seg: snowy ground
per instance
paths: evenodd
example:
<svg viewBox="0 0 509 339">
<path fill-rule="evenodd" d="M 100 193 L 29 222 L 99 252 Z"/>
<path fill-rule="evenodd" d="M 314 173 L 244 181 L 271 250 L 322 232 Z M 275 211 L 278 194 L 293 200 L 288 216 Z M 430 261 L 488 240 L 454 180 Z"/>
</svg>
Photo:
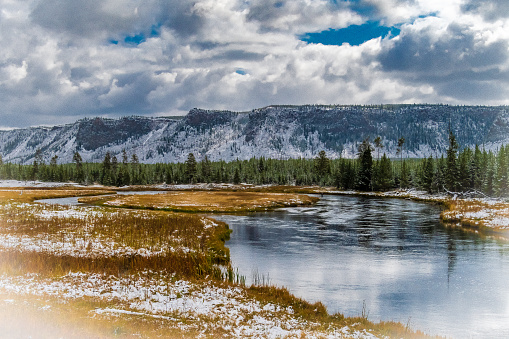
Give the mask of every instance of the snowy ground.
<svg viewBox="0 0 509 339">
<path fill-rule="evenodd" d="M 56 187 L 70 186 L 77 187 L 86 187 L 79 184 L 70 182 L 69 183 L 55 182 L 28 181 L 8 180 L 0 180 L 0 187 L 8 188 L 17 187 L 31 187 L 29 188 L 38 187 L 49 187 L 47 188 Z M 89 187 L 96 187 L 94 186 L 86 186 Z"/>
<path fill-rule="evenodd" d="M 158 277 L 149 273 L 132 276 L 119 277 L 73 272 L 58 278 L 43 278 L 35 274 L 29 274 L 22 276 L 13 276 L 0 275 L 0 291 L 11 294 L 29 294 L 39 296 L 55 296 L 70 301 L 86 298 L 107 303 L 107 307 L 96 308 L 93 312 L 97 314 L 119 315 L 130 314 L 167 320 L 169 325 L 185 331 L 190 329 L 205 330 L 209 333 L 214 331 L 227 332 L 228 336 L 240 338 L 299 338 L 304 336 L 308 338 L 377 338 L 366 330 L 356 330 L 356 325 L 337 328 L 330 326 L 325 328 L 319 323 L 310 322 L 295 316 L 292 307 L 283 307 L 270 303 L 263 304 L 247 297 L 246 293 L 242 288 L 229 286 L 219 286 L 211 282 L 193 283 L 189 281 Z"/>
<path fill-rule="evenodd" d="M 206 336 L 226 333 L 226 337 L 247 338 L 377 338 L 360 323 L 349 326 L 340 326 L 308 321 L 296 315 L 292 308 L 260 301 L 248 296 L 245 288 L 212 281 L 194 282 L 161 275 L 154 272 L 116 276 L 87 272 L 70 271 L 60 276 L 51 276 L 28 273 L 7 274 L 0 271 L 0 301 L 13 295 L 60 299 L 71 305 L 75 302 L 87 301 L 100 307 L 91 307 L 89 317 L 120 317 L 128 315 L 163 321 L 169 326 L 185 333 L 189 331 L 202 332 Z M 20 253 L 47 252 L 57 256 L 96 257 L 122 256 L 135 253 L 145 256 L 155 255 L 159 251 L 167 251 L 167 248 L 134 248 L 119 244 L 104 236 L 98 235 L 92 237 L 89 229 L 96 218 L 116 215 L 116 211 L 74 206 L 54 206 L 41 204 L 7 202 L 0 205 L 0 213 L 4 218 L 0 230 L 0 252 L 15 250 Z M 71 232 L 73 226 L 66 226 L 60 231 L 31 228 L 57 219 L 63 220 L 71 225 L 80 220 L 80 231 Z M 200 217 L 205 229 L 217 226 L 212 220 Z M 50 302 L 47 307 L 52 307 Z"/>
</svg>

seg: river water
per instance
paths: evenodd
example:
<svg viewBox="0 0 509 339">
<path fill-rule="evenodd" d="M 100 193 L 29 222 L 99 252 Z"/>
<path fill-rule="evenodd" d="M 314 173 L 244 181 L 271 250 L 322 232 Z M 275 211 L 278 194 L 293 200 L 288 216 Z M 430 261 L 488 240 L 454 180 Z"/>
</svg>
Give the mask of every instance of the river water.
<svg viewBox="0 0 509 339">
<path fill-rule="evenodd" d="M 331 313 L 340 312 L 347 316 L 359 316 L 364 312 L 371 321 L 394 320 L 431 334 L 447 335 L 456 338 L 509 338 L 509 244 L 504 241 L 481 237 L 473 233 L 445 227 L 439 220 L 440 208 L 435 205 L 397 199 L 383 199 L 345 196 L 325 196 L 313 207 L 288 208 L 271 212 L 242 215 L 214 216 L 228 223 L 233 231 L 227 245 L 230 249 L 233 264 L 250 284 L 255 279 L 286 287 L 294 294 L 309 301 L 321 301 Z"/>
</svg>

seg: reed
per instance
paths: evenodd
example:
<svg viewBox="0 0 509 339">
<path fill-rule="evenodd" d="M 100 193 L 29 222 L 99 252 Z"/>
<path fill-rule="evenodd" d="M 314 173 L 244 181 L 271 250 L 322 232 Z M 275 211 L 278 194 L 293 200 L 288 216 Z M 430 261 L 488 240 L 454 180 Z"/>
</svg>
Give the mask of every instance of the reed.
<svg viewBox="0 0 509 339">
<path fill-rule="evenodd" d="M 0 203 L 0 275 L 19 276 L 34 273 L 41 279 L 58 280 L 72 272 L 96 273 L 104 277 L 133 279 L 137 276 L 146 276 L 147 289 L 161 284 L 169 286 L 177 280 L 184 279 L 196 282 L 197 286 L 209 286 L 213 289 L 226 288 L 239 289 L 247 301 L 256 300 L 263 305 L 270 303 L 294 310 L 291 315 L 326 333 L 331 328 L 346 326 L 362 329 L 373 329 L 373 333 L 391 336 L 414 338 L 419 334 L 398 323 L 385 323 L 373 324 L 364 317 L 346 318 L 340 314 L 329 315 L 324 305 L 320 303 L 310 303 L 294 296 L 285 288 L 270 286 L 270 277 L 258 276 L 257 284 L 245 288 L 245 278 L 230 266 L 229 251 L 224 245 L 230 234 L 228 226 L 221 222 L 195 214 L 185 214 L 161 211 L 119 209 L 102 207 L 85 208 L 29 203 L 36 197 L 53 196 L 69 196 L 77 192 L 53 190 L 49 193 L 40 190 L 20 200 L 5 198 Z M 168 330 L 158 331 L 158 328 L 168 328 L 169 321 L 153 319 L 147 320 L 143 316 L 125 315 L 113 321 L 114 326 L 109 333 L 115 336 L 133 332 L 135 328 L 129 325 L 131 321 L 139 325 L 139 332 L 148 337 L 160 335 L 197 336 L 201 331 L 191 330 L 187 332 Z M 215 337 L 231 335 L 221 324 L 225 320 L 203 317 L 197 320 L 178 318 L 179 325 L 194 321 L 205 332 L 205 336 Z M 117 304 L 113 301 L 104 301 L 100 297 L 73 301 L 70 308 L 82 310 L 85 314 L 93 309 Z M 245 196 L 257 201 L 268 195 L 250 193 Z M 244 323 L 247 324 L 252 314 L 246 314 Z M 103 318 L 97 316 L 98 323 L 104 326 Z M 174 317 L 179 315 L 162 312 L 166 316 Z M 144 301 L 151 302 L 147 292 Z M 80 194 L 89 194 L 80 189 Z M 183 297 L 177 293 L 176 298 Z"/>
<path fill-rule="evenodd" d="M 319 199 L 317 197 L 313 197 L 301 194 L 285 193 L 273 193 L 221 191 L 178 191 L 152 195 L 130 195 L 110 197 L 86 198 L 80 199 L 80 202 L 94 203 L 98 205 L 120 207 L 134 209 L 148 209 L 181 212 L 202 213 L 239 213 L 260 211 L 264 211 L 282 207 L 309 205 L 316 203 Z"/>
<path fill-rule="evenodd" d="M 55 205 L 5 203 L 0 206 L 0 234 L 5 235 L 1 240 L 0 262 L 4 270 L 13 271 L 25 271 L 54 274 L 70 271 L 104 272 L 110 274 L 123 274 L 127 272 L 150 270 L 181 274 L 182 276 L 198 278 L 206 276 L 222 277 L 217 265 L 229 262 L 229 251 L 223 244 L 229 236 L 230 231 L 225 223 L 220 222 L 196 215 L 143 211 L 71 208 Z"/>
<path fill-rule="evenodd" d="M 446 209 L 441 214 L 441 220 L 450 224 L 458 224 L 470 229 L 477 231 L 497 233 L 505 236 L 509 236 L 509 203 L 501 201 L 495 201 L 471 199 L 467 200 L 451 200 L 446 203 Z"/>
</svg>

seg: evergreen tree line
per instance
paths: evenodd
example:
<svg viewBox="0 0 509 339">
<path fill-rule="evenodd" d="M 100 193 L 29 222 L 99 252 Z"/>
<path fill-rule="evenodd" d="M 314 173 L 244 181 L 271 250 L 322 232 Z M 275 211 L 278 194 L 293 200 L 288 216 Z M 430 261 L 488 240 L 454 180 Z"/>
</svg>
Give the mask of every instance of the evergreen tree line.
<svg viewBox="0 0 509 339">
<path fill-rule="evenodd" d="M 58 157 L 54 156 L 47 165 L 43 160 L 42 152 L 38 150 L 31 165 L 23 165 L 0 161 L 0 179 L 31 180 L 66 182 L 76 182 L 84 184 L 97 183 L 114 186 L 155 184 L 162 183 L 173 184 L 204 183 L 235 183 L 293 185 L 301 186 L 307 185 L 335 186 L 341 189 L 353 189 L 365 191 L 383 191 L 398 188 L 413 188 L 425 190 L 430 193 L 447 192 L 453 194 L 471 194 L 493 196 L 509 196 L 509 146 L 502 146 L 497 152 L 487 151 L 478 147 L 460 149 L 454 134 L 450 133 L 447 153 L 439 157 L 430 157 L 422 159 L 404 159 L 405 138 L 400 138 L 398 144 L 399 159 L 389 159 L 383 152 L 383 146 L 380 137 L 376 138 L 373 144 L 366 138 L 359 146 L 357 159 L 329 159 L 325 151 L 321 151 L 314 159 L 296 159 L 280 160 L 261 157 L 228 162 L 222 161 L 211 161 L 206 157 L 198 162 L 191 152 L 184 163 L 168 163 L 146 164 L 140 163 L 136 154 L 128 155 L 124 149 L 119 160 L 108 152 L 101 163 L 85 163 L 78 152 L 74 154 L 73 163 L 58 164 Z"/>
</svg>

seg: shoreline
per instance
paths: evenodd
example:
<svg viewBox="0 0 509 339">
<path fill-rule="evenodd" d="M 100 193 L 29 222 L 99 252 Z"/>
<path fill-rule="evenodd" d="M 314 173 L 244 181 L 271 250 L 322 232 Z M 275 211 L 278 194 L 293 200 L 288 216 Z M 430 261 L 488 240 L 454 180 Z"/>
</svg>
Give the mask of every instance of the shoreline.
<svg viewBox="0 0 509 339">
<path fill-rule="evenodd" d="M 126 312 L 130 312 L 130 317 L 152 318 L 155 316 L 170 317 L 164 321 L 173 322 L 173 327 L 184 322 L 190 331 L 208 331 L 192 320 L 197 316 L 196 312 L 184 307 L 184 315 L 180 314 L 177 318 L 163 312 L 161 308 L 153 314 L 156 305 L 157 295 L 166 295 L 155 288 L 150 297 L 145 294 L 155 286 L 166 284 L 167 288 L 176 284 L 192 284 L 194 290 L 198 291 L 198 298 L 205 289 L 225 287 L 225 300 L 233 298 L 229 307 L 237 308 L 247 302 L 258 302 L 257 312 L 244 314 L 242 319 L 237 317 L 234 323 L 215 323 L 218 315 L 210 314 L 214 318 L 200 319 L 216 329 L 207 336 L 213 336 L 223 331 L 224 327 L 233 329 L 239 321 L 243 324 L 243 331 L 248 331 L 243 333 L 227 332 L 234 336 L 243 336 L 263 324 L 272 328 L 257 333 L 262 336 L 272 336 L 276 331 L 284 337 L 298 334 L 289 330 L 291 326 L 286 321 L 296 321 L 299 333 L 307 333 L 308 336 L 347 337 L 371 338 L 384 337 L 384 333 L 391 333 L 389 337 L 438 337 L 411 330 L 400 323 L 386 322 L 374 323 L 369 321 L 361 315 L 353 318 L 344 318 L 341 314 L 315 313 L 319 308 L 290 294 L 287 290 L 270 286 L 243 286 L 238 283 L 238 277 L 232 272 L 232 280 L 227 279 L 221 283 L 210 278 L 198 281 L 178 279 L 161 283 L 156 279 L 146 278 L 145 291 L 136 293 L 145 293 L 144 299 L 130 300 L 128 296 L 122 294 L 123 289 L 127 289 L 131 282 L 123 283 L 124 287 L 117 289 L 117 299 L 122 301 L 120 306 L 102 298 L 110 296 L 107 292 L 118 287 L 118 280 L 108 281 L 106 275 L 102 277 L 93 272 L 88 272 L 81 279 L 87 281 L 91 279 L 96 282 L 103 280 L 104 288 L 99 286 L 92 296 L 97 299 L 94 303 L 94 309 L 98 309 L 97 302 L 102 312 L 93 312 L 93 317 L 124 317 Z M 376 198 L 389 198 L 410 199 L 424 202 L 439 203 L 446 207 L 459 206 L 458 201 L 467 201 L 470 207 L 488 203 L 487 199 L 451 199 L 445 196 L 428 195 L 418 191 L 363 192 L 351 191 L 338 191 L 331 188 L 311 187 L 288 187 L 266 186 L 262 187 L 250 186 L 246 187 L 230 186 L 225 190 L 267 191 L 271 192 L 280 191 L 286 192 L 291 191 L 309 194 L 352 195 Z M 58 287 L 58 281 L 77 281 L 77 273 L 70 270 L 68 274 L 62 273 L 48 281 L 46 277 L 32 275 L 24 276 L 19 276 L 16 283 L 11 276 L 0 275 L 0 286 L 5 294 L 5 286 L 21 292 L 19 296 L 23 298 L 23 285 L 29 286 L 39 279 L 41 285 L 37 285 L 44 291 L 44 286 L 52 286 L 57 290 L 69 290 L 69 284 Z M 508 204 L 498 199 L 491 201 L 492 210 L 497 211 L 493 206 L 502 207 L 508 207 Z M 169 293 L 161 307 L 166 307 L 166 310 L 171 309 L 173 300 Z M 190 289 L 173 293 L 177 296 L 182 295 L 176 299 L 184 298 L 188 304 L 192 299 L 186 299 L 184 292 Z M 295 314 L 296 309 L 295 305 L 303 305 L 304 313 Z M 493 228 L 482 226 L 481 230 L 475 232 L 484 232 Z M 152 190 L 151 186 L 142 186 L 143 190 Z M 195 186 L 188 186 L 188 190 L 196 190 Z M 61 187 L 54 187 L 56 191 L 66 189 Z M 246 324 L 245 319 L 254 319 L 258 321 L 249 321 Z M 133 301 L 137 302 L 137 306 L 133 308 Z M 76 284 L 75 288 L 79 288 L 83 285 Z M 237 288 L 244 292 L 238 294 Z M 66 218 L 65 212 L 60 217 Z M 27 289 L 34 291 L 38 288 Z M 28 191 L 28 187 L 21 188 Z M 455 223 L 445 221 L 451 225 Z M 69 191 L 77 188 L 71 187 Z M 88 188 L 84 187 L 80 189 L 86 190 Z M 216 303 L 212 297 L 211 302 Z M 211 187 L 215 190 L 219 187 Z M 22 198 L 28 199 L 28 195 Z M 131 279 L 125 276 L 129 282 Z M 57 296 L 62 292 L 56 292 Z M 42 293 L 41 297 L 47 294 Z M 130 302 L 131 306 L 126 307 Z M 111 189 L 110 187 L 101 189 Z M 226 301 L 222 301 L 223 306 Z M 283 309 L 281 305 L 286 305 Z M 7 191 L 15 190 L 12 188 Z"/>
</svg>

